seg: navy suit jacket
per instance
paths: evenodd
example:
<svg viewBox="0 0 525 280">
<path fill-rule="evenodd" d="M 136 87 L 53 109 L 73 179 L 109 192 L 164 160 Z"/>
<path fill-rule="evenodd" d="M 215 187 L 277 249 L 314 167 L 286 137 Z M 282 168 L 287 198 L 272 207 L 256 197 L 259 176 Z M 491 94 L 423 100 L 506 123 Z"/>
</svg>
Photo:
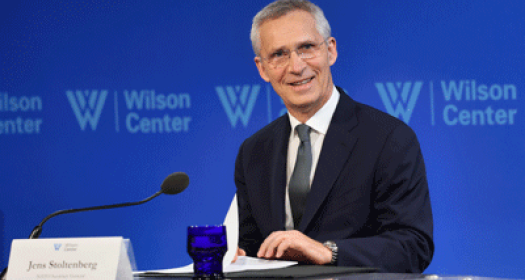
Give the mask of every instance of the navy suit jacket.
<svg viewBox="0 0 525 280">
<path fill-rule="evenodd" d="M 303 216 L 298 230 L 320 242 L 334 240 L 339 249 L 337 265 L 375 267 L 384 272 L 422 272 L 430 263 L 434 252 L 433 235 L 433 221 L 425 168 L 419 144 L 415 134 L 405 123 L 383 112 L 354 101 L 339 88 L 340 99 L 325 137 Z M 287 152 L 291 129 L 288 115 L 285 114 L 251 136 L 241 146 L 236 160 L 235 173 L 239 211 L 239 247 L 244 249 L 249 256 L 255 256 L 264 239 L 274 231 L 285 230 L 285 197 Z"/>
</svg>

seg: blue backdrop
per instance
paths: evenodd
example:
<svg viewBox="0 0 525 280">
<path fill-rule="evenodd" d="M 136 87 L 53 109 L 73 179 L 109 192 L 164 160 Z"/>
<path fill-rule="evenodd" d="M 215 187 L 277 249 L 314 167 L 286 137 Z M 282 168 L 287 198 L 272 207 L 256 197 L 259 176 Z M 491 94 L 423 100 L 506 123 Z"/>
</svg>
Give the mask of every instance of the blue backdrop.
<svg viewBox="0 0 525 280">
<path fill-rule="evenodd" d="M 123 236 L 132 240 L 139 269 L 170 268 L 190 263 L 185 247 L 187 225 L 221 223 L 234 194 L 233 169 L 237 150 L 243 140 L 284 112 L 284 106 L 269 84 L 261 80 L 254 64 L 249 34 L 252 17 L 267 1 L 86 1 L 2 1 L 0 6 L 0 263 L 3 268 L 7 263 L 12 239 L 27 237 L 34 226 L 54 210 L 140 200 L 156 192 L 165 176 L 176 171 L 185 171 L 192 180 L 187 190 L 176 197 L 163 196 L 150 203 L 135 207 L 57 217 L 45 225 L 42 237 Z M 426 273 L 459 274 L 519 278 L 525 277 L 525 221 L 524 128 L 525 2 L 518 0 L 416 0 L 394 1 L 371 0 L 367 1 L 317 1 L 331 23 L 340 56 L 332 69 L 335 83 L 345 89 L 352 98 L 385 111 L 407 122 L 418 134 L 426 162 L 435 222 L 435 257 Z"/>
</svg>

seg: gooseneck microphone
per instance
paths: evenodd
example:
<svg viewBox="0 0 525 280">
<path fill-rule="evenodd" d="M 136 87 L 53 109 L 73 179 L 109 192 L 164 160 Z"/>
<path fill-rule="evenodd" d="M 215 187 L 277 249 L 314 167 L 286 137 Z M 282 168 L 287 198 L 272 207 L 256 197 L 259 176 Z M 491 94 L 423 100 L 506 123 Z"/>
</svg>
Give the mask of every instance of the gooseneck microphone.
<svg viewBox="0 0 525 280">
<path fill-rule="evenodd" d="M 161 190 L 149 197 L 141 201 L 137 202 L 132 202 L 109 205 L 82 208 L 76 209 L 60 210 L 53 213 L 44 218 L 41 223 L 34 228 L 29 237 L 29 239 L 37 239 L 42 232 L 42 227 L 46 221 L 54 217 L 59 215 L 73 213 L 96 210 L 108 209 L 139 205 L 147 202 L 162 194 L 172 195 L 177 194 L 185 190 L 189 184 L 189 178 L 187 174 L 183 172 L 176 172 L 171 174 L 166 177 L 161 185 Z M 0 274 L 0 279 L 3 279 L 7 271 L 7 266 Z"/>
<path fill-rule="evenodd" d="M 108 209 L 139 205 L 147 202 L 164 193 L 170 195 L 179 193 L 186 189 L 189 184 L 189 178 L 187 174 L 183 172 L 175 172 L 166 177 L 161 186 L 161 190 L 149 197 L 141 201 L 99 206 L 74 209 L 60 210 L 53 213 L 44 218 L 39 225 L 34 228 L 29 237 L 29 239 L 35 239 L 39 237 L 42 231 L 42 225 L 50 219 L 54 217 L 59 215 L 73 213 L 96 210 Z"/>
</svg>

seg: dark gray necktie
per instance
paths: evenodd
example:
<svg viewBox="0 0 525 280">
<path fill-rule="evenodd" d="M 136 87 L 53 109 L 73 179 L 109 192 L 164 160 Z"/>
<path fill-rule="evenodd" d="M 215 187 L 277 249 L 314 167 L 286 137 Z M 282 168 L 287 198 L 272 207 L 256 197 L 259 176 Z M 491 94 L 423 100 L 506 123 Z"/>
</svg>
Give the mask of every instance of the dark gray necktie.
<svg viewBox="0 0 525 280">
<path fill-rule="evenodd" d="M 312 163 L 312 156 L 310 138 L 310 127 L 304 124 L 301 124 L 296 127 L 301 142 L 298 149 L 296 162 L 293 173 L 290 179 L 289 186 L 289 196 L 292 213 L 294 224 L 294 228 L 298 228 L 303 214 L 310 185 L 310 175 Z"/>
</svg>

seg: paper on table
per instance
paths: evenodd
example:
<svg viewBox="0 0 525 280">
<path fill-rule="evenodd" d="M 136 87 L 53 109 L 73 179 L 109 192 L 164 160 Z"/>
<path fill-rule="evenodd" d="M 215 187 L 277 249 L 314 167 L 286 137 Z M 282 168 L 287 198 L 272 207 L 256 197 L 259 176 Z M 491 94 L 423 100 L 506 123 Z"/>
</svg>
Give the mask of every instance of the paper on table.
<svg viewBox="0 0 525 280">
<path fill-rule="evenodd" d="M 243 256 L 239 256 L 235 263 L 231 263 L 237 250 L 238 244 L 239 223 L 238 220 L 238 207 L 236 195 L 235 195 L 224 222 L 226 226 L 227 232 L 228 250 L 223 261 L 223 273 L 237 272 L 251 270 L 259 270 L 283 268 L 297 264 L 299 262 L 293 261 L 269 260 Z M 190 265 L 191 270 L 189 272 L 193 272 L 193 265 Z"/>
<path fill-rule="evenodd" d="M 228 273 L 231 272 L 237 272 L 251 270 L 262 270 L 282 268 L 288 267 L 299 263 L 295 261 L 269 260 L 263 259 L 244 256 L 239 256 L 236 262 L 231 264 L 227 266 L 224 272 Z"/>
<path fill-rule="evenodd" d="M 224 223 L 226 230 L 228 249 L 223 259 L 223 268 L 227 267 L 234 259 L 238 244 L 238 234 L 239 230 L 238 215 L 238 207 L 237 200 L 235 195 L 230 206 L 225 218 Z M 193 263 L 179 268 L 171 269 L 177 271 L 173 272 L 169 273 L 177 273 L 180 268 L 181 272 L 193 272 Z"/>
<path fill-rule="evenodd" d="M 229 209 L 224 221 L 224 225 L 226 226 L 227 234 L 228 250 L 223 260 L 223 272 L 227 273 L 232 272 L 237 272 L 249 270 L 258 270 L 282 268 L 297 264 L 297 262 L 293 261 L 268 260 L 249 257 L 239 256 L 235 263 L 231 263 L 235 255 L 238 244 L 238 234 L 239 230 L 238 215 L 238 207 L 236 195 L 235 194 Z M 146 272 L 165 273 L 193 273 L 193 263 L 191 264 L 177 268 L 160 270 L 148 271 Z M 136 272 L 133 274 L 139 274 L 143 272 Z"/>
<path fill-rule="evenodd" d="M 223 268 L 227 267 L 233 261 L 238 245 L 239 222 L 238 221 L 238 205 L 236 195 L 235 194 L 225 218 L 224 223 L 226 227 L 227 240 L 228 246 L 228 250 L 225 255 L 223 259 Z"/>
<path fill-rule="evenodd" d="M 268 260 L 244 256 L 239 256 L 236 262 L 228 265 L 224 266 L 223 272 L 225 273 L 238 272 L 250 270 L 263 270 L 283 268 L 291 266 L 298 263 L 294 261 Z M 193 264 L 177 268 L 160 270 L 148 271 L 146 272 L 163 273 L 167 274 L 176 273 L 193 273 Z"/>
</svg>

